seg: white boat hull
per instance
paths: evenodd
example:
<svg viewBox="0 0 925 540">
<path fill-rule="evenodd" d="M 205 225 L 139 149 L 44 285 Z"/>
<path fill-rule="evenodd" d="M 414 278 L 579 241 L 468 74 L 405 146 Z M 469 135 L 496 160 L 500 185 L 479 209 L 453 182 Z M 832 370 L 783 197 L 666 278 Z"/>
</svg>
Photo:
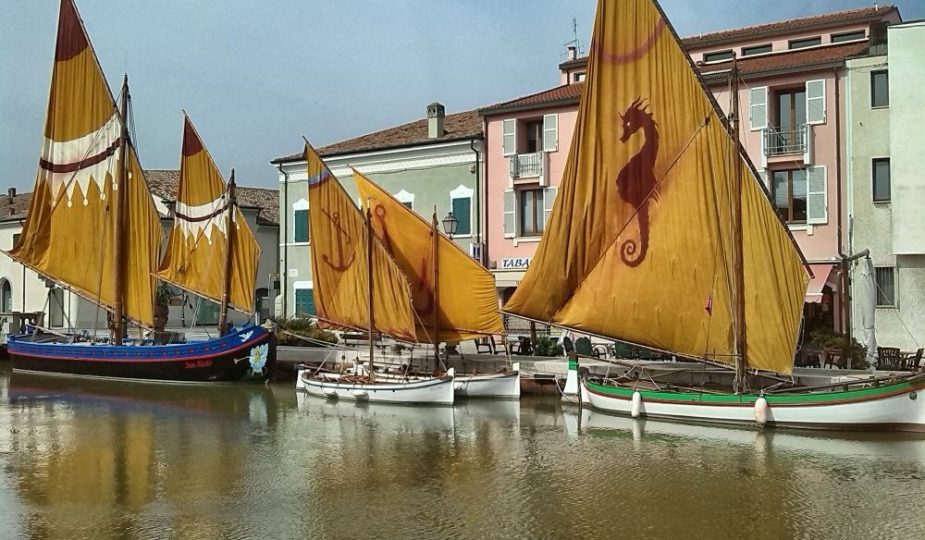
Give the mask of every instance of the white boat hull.
<svg viewBox="0 0 925 540">
<path fill-rule="evenodd" d="M 412 405 L 422 404 L 435 405 L 454 405 L 454 377 L 452 369 L 444 377 L 403 382 L 384 380 L 380 382 L 370 383 L 343 382 L 333 378 L 313 378 L 307 370 L 297 370 L 296 389 L 304 391 L 310 395 L 330 399 L 357 401 L 376 403 L 386 403 Z"/>
<path fill-rule="evenodd" d="M 481 375 L 463 375 L 456 378 L 454 382 L 454 390 L 457 397 L 473 398 L 519 399 L 521 391 L 519 364 L 515 363 L 512 372 Z"/>
<path fill-rule="evenodd" d="M 776 394 L 766 396 L 765 424 L 769 426 L 811 429 L 908 431 L 925 431 L 925 395 L 920 395 L 925 388 L 925 378 L 920 377 L 906 381 L 858 390 L 808 394 Z M 761 424 L 756 415 L 758 396 L 750 395 L 716 397 L 708 395 L 699 396 L 705 402 L 698 402 L 698 395 L 640 390 L 634 408 L 634 390 L 624 388 L 619 390 L 581 380 L 582 402 L 604 412 L 636 417 L 661 418 L 693 422 L 725 423 L 754 426 Z"/>
</svg>

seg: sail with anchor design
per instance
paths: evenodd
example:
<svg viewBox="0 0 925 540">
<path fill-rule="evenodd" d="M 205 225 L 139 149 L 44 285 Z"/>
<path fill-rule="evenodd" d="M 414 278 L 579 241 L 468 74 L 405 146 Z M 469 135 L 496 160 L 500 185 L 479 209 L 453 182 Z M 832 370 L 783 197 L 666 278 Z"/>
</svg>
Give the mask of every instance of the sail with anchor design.
<svg viewBox="0 0 925 540">
<path fill-rule="evenodd" d="M 419 342 L 434 342 L 434 328 L 432 324 L 435 308 L 437 312 L 439 331 L 435 341 L 440 342 L 474 339 L 488 334 L 499 335 L 504 333 L 493 276 L 482 266 L 450 240 L 437 231 L 437 260 L 439 264 L 437 294 L 436 299 L 434 293 L 434 227 L 362 174 L 355 171 L 354 177 L 361 200 L 371 211 L 372 229 L 389 254 L 411 283 L 413 306 L 417 316 L 417 333 Z"/>
<path fill-rule="evenodd" d="M 26 266 L 108 309 L 112 309 L 117 294 L 113 253 L 117 228 L 124 227 L 124 315 L 144 325 L 152 326 L 155 283 L 152 273 L 155 269 L 163 231 L 133 147 L 125 148 L 128 175 L 123 181 L 124 224 L 115 223 L 114 208 L 118 193 L 116 185 L 122 166 L 119 161 L 123 121 L 76 9 L 71 0 L 61 0 L 54 64 L 41 158 L 28 214 L 20 240 L 8 255 Z"/>
<path fill-rule="evenodd" d="M 314 301 L 318 316 L 323 325 L 366 330 L 372 325 L 374 330 L 400 340 L 413 341 L 417 340 L 409 283 L 376 236 L 369 237 L 364 217 L 349 196 L 307 141 L 303 155 L 307 164 L 312 275 Z M 373 281 L 372 323 L 370 319 L 370 304 L 367 290 L 370 275 Z M 367 256 L 368 242 L 373 242 L 371 262 Z"/>
<path fill-rule="evenodd" d="M 743 174 L 742 215 L 745 317 L 748 330 L 747 367 L 789 373 L 792 367 L 808 278 L 796 245 L 775 214 L 750 164 L 737 151 L 724 123 L 707 94 L 676 35 L 653 0 L 600 0 L 572 145 L 549 223 L 526 276 L 503 310 L 513 314 L 692 357 L 734 364 L 733 278 L 735 166 Z"/>
<path fill-rule="evenodd" d="M 224 284 L 225 260 L 227 250 L 232 248 L 231 276 L 229 282 L 229 305 L 239 311 L 250 314 L 254 312 L 254 293 L 260 248 L 240 209 L 234 207 L 233 234 L 229 235 L 227 202 L 228 198 L 227 187 L 209 152 L 204 146 L 188 116 L 184 115 L 184 129 L 179 181 L 173 226 L 164 258 L 156 275 L 160 279 L 216 302 L 221 302 Z M 234 244 L 229 246 L 229 236 Z"/>
</svg>

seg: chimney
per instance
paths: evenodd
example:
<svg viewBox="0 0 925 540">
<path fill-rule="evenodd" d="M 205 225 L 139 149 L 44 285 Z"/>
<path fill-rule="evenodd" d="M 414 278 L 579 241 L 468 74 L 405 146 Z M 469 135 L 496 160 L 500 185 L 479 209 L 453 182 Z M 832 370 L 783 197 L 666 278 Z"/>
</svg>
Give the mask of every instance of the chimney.
<svg viewBox="0 0 925 540">
<path fill-rule="evenodd" d="M 15 187 L 12 187 L 8 188 L 8 197 L 11 198 L 11 199 L 16 197 L 16 189 Z"/>
<path fill-rule="evenodd" d="M 577 49 L 576 45 L 568 45 L 567 48 L 567 60 L 569 61 L 576 60 L 577 58 Z"/>
<path fill-rule="evenodd" d="M 444 128 L 445 110 L 444 106 L 438 102 L 434 102 L 427 106 L 428 132 L 428 138 L 433 139 L 441 137 L 445 134 Z"/>
</svg>

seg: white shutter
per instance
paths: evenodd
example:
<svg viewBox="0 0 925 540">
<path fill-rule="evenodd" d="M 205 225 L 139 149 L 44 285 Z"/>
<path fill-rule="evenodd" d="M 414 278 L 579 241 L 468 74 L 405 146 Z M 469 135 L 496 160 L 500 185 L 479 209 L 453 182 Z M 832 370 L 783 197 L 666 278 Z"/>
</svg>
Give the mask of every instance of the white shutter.
<svg viewBox="0 0 925 540">
<path fill-rule="evenodd" d="M 503 232 L 505 238 L 514 238 L 516 230 L 515 229 L 516 225 L 515 214 L 516 204 L 514 190 L 509 189 L 504 191 L 504 195 L 503 199 L 504 207 Z"/>
<path fill-rule="evenodd" d="M 503 119 L 502 124 L 503 131 L 502 138 L 502 148 L 504 157 L 516 153 L 516 119 Z"/>
<path fill-rule="evenodd" d="M 813 161 L 813 130 L 810 125 L 806 124 L 803 134 L 804 151 L 803 158 L 804 166 L 810 166 Z"/>
<path fill-rule="evenodd" d="M 767 169 L 762 169 L 758 170 L 758 175 L 760 180 L 767 190 L 770 191 L 770 187 L 768 183 L 768 173 Z"/>
<path fill-rule="evenodd" d="M 811 80 L 806 82 L 806 115 L 808 124 L 824 124 L 826 121 L 825 85 L 825 79 Z"/>
<path fill-rule="evenodd" d="M 827 223 L 827 188 L 826 167 L 822 166 L 811 166 L 806 169 L 807 185 L 807 224 L 823 224 Z"/>
<path fill-rule="evenodd" d="M 548 187 L 544 189 L 544 232 L 549 222 L 557 193 L 557 187 Z"/>
<path fill-rule="evenodd" d="M 543 150 L 546 152 L 553 152 L 557 150 L 558 146 L 558 129 L 557 114 L 549 114 L 544 115 L 543 126 Z"/>
<path fill-rule="evenodd" d="M 758 87 L 750 89 L 750 129 L 754 131 L 763 129 L 767 127 L 767 87 Z"/>
</svg>

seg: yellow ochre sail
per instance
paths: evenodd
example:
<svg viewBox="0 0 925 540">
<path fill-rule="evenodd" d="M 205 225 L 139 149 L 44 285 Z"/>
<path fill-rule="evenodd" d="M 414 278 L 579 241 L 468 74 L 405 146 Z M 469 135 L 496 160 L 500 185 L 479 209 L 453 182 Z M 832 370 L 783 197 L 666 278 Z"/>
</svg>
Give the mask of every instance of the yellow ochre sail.
<svg viewBox="0 0 925 540">
<path fill-rule="evenodd" d="M 744 243 L 744 278 L 748 342 L 746 366 L 786 373 L 791 371 L 808 277 L 795 244 L 777 218 L 750 166 L 737 151 L 671 27 L 652 0 L 600 0 L 574 138 L 550 221 L 526 276 L 504 309 L 510 313 L 697 358 L 734 364 L 732 268 L 734 241 L 731 212 L 734 208 L 735 166 L 742 168 L 744 183 L 741 205 Z"/>
<path fill-rule="evenodd" d="M 224 285 L 225 262 L 229 236 L 227 202 L 227 185 L 188 117 L 184 115 L 184 130 L 182 146 L 179 183 L 176 202 L 174 224 L 164 258 L 157 273 L 158 278 L 216 302 L 221 302 Z M 234 226 L 229 297 L 229 305 L 240 312 L 253 313 L 256 275 L 260 249 L 241 211 L 236 207 L 234 211 Z"/>
<path fill-rule="evenodd" d="M 119 159 L 123 122 L 72 0 L 61 0 L 55 56 L 41 158 L 27 219 L 19 243 L 8 254 L 25 265 L 109 309 L 113 306 L 116 295 L 113 248 L 116 228 L 113 209 L 117 196 L 116 184 L 121 166 Z M 154 277 L 163 230 L 134 150 L 127 148 L 128 174 L 123 181 L 125 260 L 124 315 L 144 325 L 153 325 Z"/>
<path fill-rule="evenodd" d="M 434 296 L 434 227 L 362 174 L 355 171 L 354 177 L 361 200 L 371 211 L 372 229 L 391 257 L 411 283 L 413 306 L 417 316 L 417 335 L 420 342 L 434 342 L 433 316 L 436 309 L 439 332 L 435 342 L 459 341 L 477 338 L 482 335 L 504 333 L 494 280 L 491 274 L 455 244 L 437 231 L 438 291 Z"/>
<path fill-rule="evenodd" d="M 367 254 L 368 242 L 372 242 L 371 274 L 373 282 L 373 330 L 405 341 L 417 341 L 410 288 L 407 280 L 377 239 L 368 235 L 365 219 L 349 196 L 311 146 L 306 142 L 304 156 L 307 163 L 312 274 L 314 300 L 318 318 L 330 325 L 365 330 L 370 326 L 368 287 L 370 272 Z"/>
</svg>

